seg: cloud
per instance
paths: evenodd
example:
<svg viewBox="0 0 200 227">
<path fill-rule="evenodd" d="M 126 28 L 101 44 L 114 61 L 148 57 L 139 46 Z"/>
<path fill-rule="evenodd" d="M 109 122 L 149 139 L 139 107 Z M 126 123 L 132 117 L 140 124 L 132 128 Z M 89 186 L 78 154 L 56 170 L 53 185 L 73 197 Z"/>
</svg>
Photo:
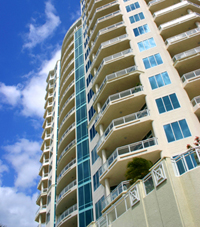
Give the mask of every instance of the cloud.
<svg viewBox="0 0 200 227">
<path fill-rule="evenodd" d="M 20 138 L 16 143 L 2 147 L 6 152 L 5 153 L 4 157 L 6 161 L 10 164 L 14 170 L 16 175 L 14 184 L 16 188 L 20 188 L 24 190 L 25 189 L 30 188 L 36 185 L 38 177 L 38 173 L 40 166 L 39 162 L 38 161 L 40 157 L 41 153 L 40 148 L 40 143 L 36 141 L 31 141 L 24 138 Z"/>
<path fill-rule="evenodd" d="M 36 227 L 38 223 L 34 222 L 36 212 L 38 207 L 36 206 L 35 202 L 37 197 L 37 193 L 33 194 L 32 196 L 28 196 L 20 192 L 13 188 L 9 187 L 0 187 L 0 196 L 1 200 L 0 205 L 0 223 L 8 227 Z"/>
<path fill-rule="evenodd" d="M 47 76 L 50 70 L 54 69 L 56 62 L 60 59 L 61 51 L 60 49 L 57 49 L 52 52 L 52 56 L 50 60 L 44 60 L 41 65 L 37 73 L 32 71 L 26 75 L 31 75 L 31 78 L 27 78 L 27 82 L 23 85 L 11 86 L 7 86 L 1 82 L 0 87 L 0 97 L 3 96 L 0 100 L 1 103 L 5 104 L 5 103 L 10 105 L 13 107 L 19 107 L 21 110 L 21 114 L 27 117 L 37 117 L 42 118 L 44 113 L 44 105 L 45 101 L 44 99 L 45 95 L 46 81 Z"/>
<path fill-rule="evenodd" d="M 46 39 L 53 34 L 56 29 L 60 24 L 61 22 L 59 16 L 57 16 L 55 15 L 56 11 L 54 7 L 49 0 L 45 4 L 45 23 L 42 25 L 37 25 L 32 23 L 28 25 L 29 29 L 29 31 L 26 35 L 25 33 L 25 43 L 22 48 L 26 48 L 30 49 L 34 48 L 37 44 L 41 43 Z M 35 19 L 32 20 L 35 21 Z"/>
<path fill-rule="evenodd" d="M 81 9 L 77 10 L 76 11 L 71 13 L 70 16 L 71 16 L 70 19 L 71 21 L 75 21 L 76 20 L 81 16 L 81 11 L 79 10 Z"/>
<path fill-rule="evenodd" d="M 3 163 L 1 159 L 0 160 L 0 187 L 2 184 L 2 180 L 3 174 L 4 172 L 8 172 L 9 170 L 8 166 L 4 164 Z"/>
</svg>

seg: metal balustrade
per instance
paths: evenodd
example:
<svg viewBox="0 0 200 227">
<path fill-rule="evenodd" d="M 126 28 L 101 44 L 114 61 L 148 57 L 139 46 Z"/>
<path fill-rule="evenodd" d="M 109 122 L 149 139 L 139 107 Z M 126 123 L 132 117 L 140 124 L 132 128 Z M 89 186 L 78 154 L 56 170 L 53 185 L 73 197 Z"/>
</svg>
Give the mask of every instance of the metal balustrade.
<svg viewBox="0 0 200 227">
<path fill-rule="evenodd" d="M 60 145 L 70 130 L 75 127 L 75 123 L 72 123 L 63 134 L 61 138 L 60 139 L 58 146 L 58 150 L 60 146 Z"/>
<path fill-rule="evenodd" d="M 36 202 L 38 200 L 41 195 L 41 194 L 46 193 L 47 193 L 47 188 L 43 188 L 43 190 L 41 190 L 38 196 Z"/>
<path fill-rule="evenodd" d="M 61 178 L 68 169 L 76 163 L 76 158 L 74 159 L 69 163 L 65 166 L 59 175 L 57 179 L 57 184 Z"/>
<path fill-rule="evenodd" d="M 139 142 L 133 143 L 129 145 L 123 146 L 115 149 L 115 150 L 110 156 L 104 164 L 100 167 L 99 172 L 99 176 L 101 177 L 103 173 L 107 170 L 108 170 L 109 166 L 120 156 L 128 153 L 132 153 L 139 150 L 147 148 L 152 146 L 157 145 L 157 139 L 154 137 L 146 140 L 143 140 Z"/>
<path fill-rule="evenodd" d="M 72 206 L 62 213 L 59 217 L 57 221 L 56 226 L 57 227 L 62 220 L 72 213 L 77 210 L 77 204 L 76 204 Z"/>
<path fill-rule="evenodd" d="M 173 43 L 182 39 L 189 38 L 195 34 L 198 34 L 200 32 L 200 28 L 196 28 L 188 31 L 175 36 L 171 37 L 167 39 L 166 38 L 165 44 L 168 45 L 172 44 Z"/>
<path fill-rule="evenodd" d="M 149 2 L 148 5 L 149 7 L 158 3 L 165 1 L 166 0 L 153 0 Z"/>
<path fill-rule="evenodd" d="M 74 69 L 72 69 L 67 76 L 62 84 L 61 88 L 60 89 L 61 92 L 66 82 L 69 78 L 74 72 Z"/>
<path fill-rule="evenodd" d="M 113 201 L 121 194 L 125 192 L 127 192 L 127 191 L 130 186 L 130 185 L 129 181 L 124 181 L 120 183 L 111 193 L 111 194 L 106 197 L 102 202 L 102 209 L 104 209 L 106 207 Z"/>
<path fill-rule="evenodd" d="M 74 57 L 68 64 L 65 68 L 64 72 L 61 74 L 64 75 L 65 74 L 69 67 L 74 61 Z M 62 76 L 61 80 L 63 78 Z"/>
<path fill-rule="evenodd" d="M 64 98 L 65 95 L 71 87 L 73 84 L 74 86 L 74 81 L 72 81 L 65 90 L 60 100 L 60 104 Z"/>
<path fill-rule="evenodd" d="M 61 128 L 65 122 L 65 121 L 68 117 L 75 109 L 75 107 L 73 107 L 65 116 L 60 124 L 58 132 L 60 132 Z"/>
<path fill-rule="evenodd" d="M 61 115 L 64 110 L 64 109 L 70 100 L 75 97 L 75 96 L 74 92 L 67 100 L 63 106 L 60 112 L 60 117 Z"/>
<path fill-rule="evenodd" d="M 186 80 L 195 79 L 195 77 L 199 77 L 200 75 L 200 69 L 197 69 L 197 70 L 184 74 L 181 78 L 182 82 L 185 82 Z"/>
<path fill-rule="evenodd" d="M 200 47 L 195 47 L 197 48 L 194 48 L 184 52 L 178 54 L 173 57 L 173 61 L 176 62 L 176 61 L 190 56 L 200 53 Z"/>
<path fill-rule="evenodd" d="M 74 40 L 72 40 L 70 44 L 69 44 L 62 57 L 62 59 L 61 64 L 64 65 L 63 62 L 65 59 L 66 61 L 65 56 L 66 54 L 69 49 L 71 48 L 72 44 L 74 44 Z"/>
<path fill-rule="evenodd" d="M 108 98 L 105 102 L 101 109 L 101 110 L 98 114 L 96 118 L 95 123 L 97 122 L 99 118 L 103 115 L 104 111 L 106 108 L 110 103 L 111 102 L 118 99 L 123 98 L 130 95 L 134 94 L 138 92 L 143 91 L 143 86 L 138 86 L 133 88 L 117 93 L 112 95 L 108 97 Z"/>
<path fill-rule="evenodd" d="M 95 101 L 98 96 L 100 92 L 104 86 L 106 82 L 114 78 L 121 77 L 119 76 L 125 75 L 132 72 L 136 71 L 138 68 L 137 66 L 134 66 L 127 68 L 111 74 L 107 75 L 101 84 L 97 92 L 93 97 L 93 102 L 95 102 Z"/>
<path fill-rule="evenodd" d="M 63 68 L 66 63 L 69 59 L 69 57 L 74 51 L 74 49 L 72 49 L 68 55 L 65 59 L 65 60 L 62 67 Z"/>
<path fill-rule="evenodd" d="M 39 208 L 36 212 L 36 217 L 42 210 L 46 209 L 46 205 L 43 205 L 40 207 Z"/>
<path fill-rule="evenodd" d="M 58 204 L 64 194 L 69 191 L 72 187 L 76 186 L 76 180 L 74 180 L 74 181 L 67 185 L 61 192 L 58 196 L 57 200 L 57 204 Z"/>
<path fill-rule="evenodd" d="M 200 96 L 196 96 L 198 97 L 194 97 L 191 101 L 191 102 L 194 108 L 197 104 L 200 104 Z"/>
</svg>

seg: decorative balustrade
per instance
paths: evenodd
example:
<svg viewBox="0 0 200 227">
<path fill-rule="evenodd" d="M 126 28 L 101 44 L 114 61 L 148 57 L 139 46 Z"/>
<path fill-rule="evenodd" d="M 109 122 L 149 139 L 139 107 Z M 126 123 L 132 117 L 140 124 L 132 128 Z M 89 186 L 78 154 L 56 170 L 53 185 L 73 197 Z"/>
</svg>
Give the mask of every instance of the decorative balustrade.
<svg viewBox="0 0 200 227">
<path fill-rule="evenodd" d="M 60 146 L 60 145 L 70 130 L 75 127 L 75 123 L 72 123 L 67 129 L 64 133 L 60 139 L 59 143 L 58 144 L 58 150 Z"/>
<path fill-rule="evenodd" d="M 190 50 L 186 51 L 176 55 L 173 57 L 173 61 L 175 62 L 181 59 L 183 59 L 190 56 L 200 53 L 200 47 L 195 47 L 197 48 L 194 48 Z"/>
</svg>

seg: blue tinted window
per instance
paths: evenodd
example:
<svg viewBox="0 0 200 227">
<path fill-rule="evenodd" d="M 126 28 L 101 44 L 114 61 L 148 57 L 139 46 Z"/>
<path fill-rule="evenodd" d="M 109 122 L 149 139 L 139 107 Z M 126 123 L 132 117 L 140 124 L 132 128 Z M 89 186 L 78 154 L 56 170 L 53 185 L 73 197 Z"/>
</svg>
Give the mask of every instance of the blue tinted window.
<svg viewBox="0 0 200 227">
<path fill-rule="evenodd" d="M 100 186 L 99 179 L 99 170 L 97 170 L 97 171 L 93 176 L 93 181 L 94 191 Z"/>
<path fill-rule="evenodd" d="M 98 200 L 96 204 L 95 202 L 95 207 L 96 219 L 97 219 L 103 214 L 101 212 L 103 208 L 102 207 L 102 201 L 104 200 L 104 196 L 102 196 L 101 199 Z"/>
<path fill-rule="evenodd" d="M 136 2 L 130 5 L 126 6 L 126 11 L 129 12 L 135 10 L 135 9 L 140 8 L 140 6 L 138 2 Z M 125 3 L 125 0 L 124 1 Z"/>
<path fill-rule="evenodd" d="M 99 157 L 97 153 L 96 146 L 95 146 L 91 153 L 92 159 L 92 164 L 96 163 L 95 162 Z"/>
<path fill-rule="evenodd" d="M 141 20 L 145 19 L 144 15 L 141 11 L 141 13 L 133 15 L 134 16 L 129 17 L 129 19 L 131 23 L 131 24 Z"/>
<path fill-rule="evenodd" d="M 152 89 L 155 89 L 166 85 L 171 84 L 171 82 L 167 72 L 162 72 L 164 73 L 161 73 L 151 77 L 149 77 L 149 81 Z"/>
<path fill-rule="evenodd" d="M 143 50 L 147 50 L 156 46 L 155 42 L 153 38 L 151 38 L 146 40 L 145 40 L 138 43 L 138 45 L 140 52 L 145 51 Z"/>
<path fill-rule="evenodd" d="M 139 28 L 134 28 L 133 30 L 134 34 L 136 37 L 143 34 L 150 32 L 150 30 L 147 24 L 143 25 L 138 27 Z"/>
<path fill-rule="evenodd" d="M 153 67 L 154 67 L 163 63 L 161 58 L 160 54 L 156 54 L 154 55 L 153 55 L 143 59 L 143 62 L 146 70 L 147 69 Z"/>
<path fill-rule="evenodd" d="M 91 142 L 97 133 L 97 131 L 95 129 L 94 123 L 90 130 L 90 140 Z"/>
</svg>

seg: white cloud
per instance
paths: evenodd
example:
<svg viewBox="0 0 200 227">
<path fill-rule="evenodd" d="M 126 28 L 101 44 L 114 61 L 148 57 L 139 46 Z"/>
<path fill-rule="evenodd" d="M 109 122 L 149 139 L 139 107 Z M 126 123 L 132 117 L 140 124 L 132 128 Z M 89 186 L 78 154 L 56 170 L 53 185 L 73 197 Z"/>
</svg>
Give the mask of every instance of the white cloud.
<svg viewBox="0 0 200 227">
<path fill-rule="evenodd" d="M 56 16 L 55 13 L 55 9 L 53 5 L 52 5 L 50 1 L 49 1 L 45 3 L 45 16 L 46 22 L 42 25 L 37 25 L 32 23 L 28 25 L 29 29 L 29 33 L 25 35 L 25 43 L 23 47 L 26 48 L 30 49 L 34 47 L 38 44 L 41 43 L 47 38 L 52 35 L 55 30 L 59 25 L 61 22 L 59 16 Z M 35 21 L 35 19 L 32 20 Z"/>
<path fill-rule="evenodd" d="M 11 145 L 4 146 L 3 148 L 6 152 L 4 156 L 5 160 L 9 163 L 10 163 L 16 174 L 15 180 L 14 184 L 16 188 L 26 189 L 36 185 L 38 177 L 38 173 L 40 165 L 38 161 L 40 157 L 41 153 L 40 148 L 40 143 L 35 141 L 30 141 L 26 139 L 22 138 L 17 142 Z"/>
<path fill-rule="evenodd" d="M 9 170 L 8 166 L 4 164 L 3 163 L 1 159 L 0 160 L 0 185 L 1 187 L 3 174 L 4 172 L 8 172 Z"/>
<path fill-rule="evenodd" d="M 9 187 L 0 187 L 0 196 L 1 200 L 0 205 L 0 223 L 8 227 L 37 227 L 37 223 L 33 220 L 35 219 L 35 214 L 38 208 L 35 203 L 37 197 L 37 193 L 31 196 L 28 196 L 20 192 L 13 188 Z"/>
<path fill-rule="evenodd" d="M 73 21 L 77 20 L 81 15 L 81 12 L 79 8 L 77 11 L 76 9 L 76 11 L 71 13 L 70 15 L 71 17 L 69 18 Z"/>
</svg>

